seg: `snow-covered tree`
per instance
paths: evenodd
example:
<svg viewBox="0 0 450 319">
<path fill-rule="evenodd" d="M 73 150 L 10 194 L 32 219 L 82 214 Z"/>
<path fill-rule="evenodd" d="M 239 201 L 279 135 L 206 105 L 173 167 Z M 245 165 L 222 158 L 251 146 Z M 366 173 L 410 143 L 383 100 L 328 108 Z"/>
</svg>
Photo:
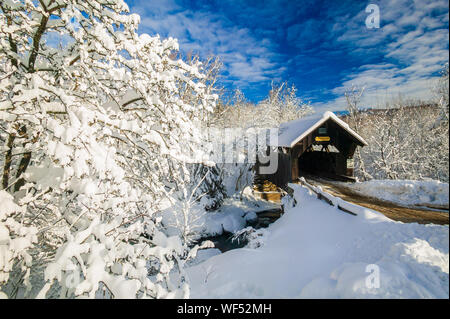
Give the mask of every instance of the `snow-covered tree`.
<svg viewBox="0 0 450 319">
<path fill-rule="evenodd" d="M 361 149 L 361 159 L 363 166 L 356 166 L 356 174 L 360 177 L 368 177 L 378 179 L 411 179 L 415 180 L 434 179 L 447 182 L 449 177 L 448 164 L 449 159 L 448 154 L 448 122 L 442 121 L 442 113 L 440 107 L 436 104 L 429 104 L 419 101 L 414 102 L 397 99 L 382 108 L 364 111 L 357 115 L 361 124 L 359 132 L 367 141 L 369 145 Z M 361 167 L 365 168 L 362 172 Z"/>
<path fill-rule="evenodd" d="M 237 127 L 245 129 L 259 127 L 277 127 L 281 123 L 300 118 L 313 113 L 312 107 L 297 96 L 297 90 L 294 85 L 290 86 L 285 82 L 278 85 L 273 83 L 267 97 L 257 104 L 253 104 L 246 99 L 242 91 L 236 90 L 228 102 L 223 104 L 215 110 L 213 123 L 218 127 Z"/>
<path fill-rule="evenodd" d="M 436 95 L 437 102 L 441 110 L 441 115 L 442 119 L 448 123 L 449 119 L 449 65 L 450 64 L 446 63 L 441 72 L 441 76 L 438 81 L 434 89 L 434 92 Z"/>
<path fill-rule="evenodd" d="M 11 245 L 21 236 L 27 239 L 20 248 L 23 253 L 12 253 L 9 263 L 0 263 L 2 291 L 11 297 L 23 295 L 35 296 L 31 283 L 40 290 L 38 297 L 50 297 L 58 293 L 63 297 L 83 296 L 94 297 L 104 290 L 109 297 L 158 297 L 188 296 L 188 291 L 182 269 L 186 248 L 178 237 L 168 237 L 161 231 L 158 213 L 162 206 L 162 201 L 176 191 L 176 185 L 184 179 L 181 166 L 186 162 L 197 162 L 201 155 L 197 146 L 201 141 L 199 132 L 202 114 L 212 111 L 217 97 L 205 86 L 199 62 L 189 64 L 173 57 L 178 48 L 177 41 L 137 33 L 139 16 L 130 13 L 123 0 L 61 0 L 23 1 L 4 0 L 0 4 L 0 136 L 3 146 L 0 164 L 2 168 L 2 196 L 11 200 L 6 191 L 14 197 L 12 208 L 0 214 L 1 245 Z M 189 100 L 180 95 L 180 91 L 189 92 Z M 44 278 L 39 278 L 45 267 Z"/>
<path fill-rule="evenodd" d="M 312 109 L 310 105 L 302 101 L 297 95 L 297 88 L 293 85 L 289 87 L 287 83 L 285 82 L 278 85 L 272 83 L 272 87 L 267 98 L 261 102 L 258 106 L 260 110 L 260 121 L 266 124 L 267 127 L 275 127 L 284 122 L 286 122 L 300 118 L 312 113 Z"/>
<path fill-rule="evenodd" d="M 266 98 L 257 104 L 252 103 L 246 99 L 242 91 L 237 89 L 228 101 L 219 101 L 218 106 L 212 116 L 211 127 L 224 131 L 224 135 L 232 135 L 233 142 L 228 143 L 225 147 L 236 151 L 235 162 L 229 161 L 217 166 L 221 174 L 221 182 L 228 191 L 228 195 L 242 192 L 245 188 L 253 183 L 255 158 L 256 148 L 251 152 L 249 146 L 257 140 L 251 135 L 262 134 L 261 130 L 271 128 L 277 128 L 280 123 L 289 121 L 303 117 L 313 112 L 312 107 L 297 96 L 297 90 L 294 85 L 289 87 L 287 83 L 283 83 L 279 85 L 273 84 Z M 214 147 L 215 151 L 222 147 Z M 230 145 L 234 143 L 236 147 Z M 264 150 L 265 146 L 261 145 Z M 220 142 L 224 142 L 223 138 Z"/>
<path fill-rule="evenodd" d="M 363 124 L 364 116 L 360 109 L 360 103 L 366 87 L 358 87 L 353 85 L 348 89 L 346 90 L 344 94 L 347 102 L 347 106 L 349 125 L 358 132 L 360 132 L 362 128 Z M 367 171 L 365 167 L 364 161 L 362 157 L 360 148 L 357 148 L 354 155 L 355 159 L 355 169 L 360 173 L 360 177 L 364 180 L 371 179 L 372 177 Z"/>
<path fill-rule="evenodd" d="M 445 66 L 434 90 L 436 96 L 435 100 L 425 101 L 405 98 L 401 96 L 393 98 L 384 105 L 378 105 L 375 109 L 360 109 L 360 102 L 364 93 L 364 87 L 351 86 L 345 93 L 348 114 L 346 119 L 350 126 L 366 139 L 368 146 L 361 149 L 357 148 L 355 155 L 355 170 L 356 176 L 362 179 L 413 179 L 418 180 L 429 179 L 448 180 L 448 66 Z"/>
</svg>

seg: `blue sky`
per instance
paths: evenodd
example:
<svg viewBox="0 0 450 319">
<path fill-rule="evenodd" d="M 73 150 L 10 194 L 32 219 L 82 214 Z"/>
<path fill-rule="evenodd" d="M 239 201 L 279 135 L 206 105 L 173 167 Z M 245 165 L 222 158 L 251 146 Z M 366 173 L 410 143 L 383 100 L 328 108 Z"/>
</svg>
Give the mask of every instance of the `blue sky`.
<svg viewBox="0 0 450 319">
<path fill-rule="evenodd" d="M 335 110 L 345 109 L 344 90 L 353 84 L 366 87 L 362 105 L 375 107 L 381 105 L 393 95 L 426 99 L 432 97 L 430 90 L 444 64 L 448 62 L 449 48 L 449 9 L 447 0 L 423 0 L 339 1 L 253 0 L 223 1 L 153 0 L 126 0 L 132 12 L 141 15 L 140 32 L 178 38 L 182 53 L 193 52 L 205 57 L 212 54 L 220 57 L 224 65 L 219 83 L 230 90 L 240 88 L 250 101 L 257 102 L 266 97 L 272 81 L 276 82 L 287 81 L 298 88 L 298 95 L 318 109 Z M 368 14 L 364 9 L 371 3 L 378 5 L 380 12 L 380 28 L 368 29 L 365 23 Z"/>
</svg>

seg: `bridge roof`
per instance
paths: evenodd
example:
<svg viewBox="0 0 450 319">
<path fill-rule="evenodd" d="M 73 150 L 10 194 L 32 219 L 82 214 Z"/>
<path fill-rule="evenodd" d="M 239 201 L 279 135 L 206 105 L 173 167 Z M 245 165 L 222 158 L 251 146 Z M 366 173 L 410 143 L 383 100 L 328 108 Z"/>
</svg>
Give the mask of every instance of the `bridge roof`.
<svg viewBox="0 0 450 319">
<path fill-rule="evenodd" d="M 291 148 L 300 141 L 306 137 L 312 132 L 318 128 L 324 123 L 329 120 L 331 120 L 341 127 L 342 129 L 346 131 L 361 145 L 368 145 L 364 139 L 348 126 L 349 125 L 337 117 L 334 113 L 328 111 L 322 114 L 315 114 L 288 122 L 283 123 L 279 126 L 278 139 L 278 143 L 271 143 L 271 146 L 287 147 Z"/>
</svg>

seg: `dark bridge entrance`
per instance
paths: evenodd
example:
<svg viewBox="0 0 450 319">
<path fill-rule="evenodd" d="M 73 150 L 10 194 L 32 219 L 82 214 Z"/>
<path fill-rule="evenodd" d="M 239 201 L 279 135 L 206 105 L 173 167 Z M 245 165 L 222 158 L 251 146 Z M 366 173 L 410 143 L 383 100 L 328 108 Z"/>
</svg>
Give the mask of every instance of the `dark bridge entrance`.
<svg viewBox="0 0 450 319">
<path fill-rule="evenodd" d="M 309 151 L 304 153 L 299 157 L 298 162 L 299 171 L 300 175 L 306 174 L 319 175 L 323 173 L 330 174 L 343 175 L 347 175 L 346 168 L 346 159 L 341 154 L 337 152 L 315 151 Z"/>
</svg>

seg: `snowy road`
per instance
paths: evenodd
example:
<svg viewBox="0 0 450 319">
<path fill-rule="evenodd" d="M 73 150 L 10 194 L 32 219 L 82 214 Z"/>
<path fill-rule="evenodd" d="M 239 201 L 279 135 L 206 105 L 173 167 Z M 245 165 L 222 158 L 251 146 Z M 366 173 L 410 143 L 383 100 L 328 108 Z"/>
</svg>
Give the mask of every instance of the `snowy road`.
<svg viewBox="0 0 450 319">
<path fill-rule="evenodd" d="M 307 182 L 315 186 L 320 186 L 324 191 L 341 198 L 346 201 L 365 207 L 369 208 L 382 213 L 391 219 L 408 223 L 412 223 L 415 222 L 423 224 L 436 224 L 449 225 L 449 216 L 448 211 L 440 211 L 426 208 L 410 207 L 403 205 L 362 194 L 361 192 L 357 192 L 349 186 L 349 183 L 338 182 L 316 177 L 308 176 L 306 178 Z"/>
</svg>

